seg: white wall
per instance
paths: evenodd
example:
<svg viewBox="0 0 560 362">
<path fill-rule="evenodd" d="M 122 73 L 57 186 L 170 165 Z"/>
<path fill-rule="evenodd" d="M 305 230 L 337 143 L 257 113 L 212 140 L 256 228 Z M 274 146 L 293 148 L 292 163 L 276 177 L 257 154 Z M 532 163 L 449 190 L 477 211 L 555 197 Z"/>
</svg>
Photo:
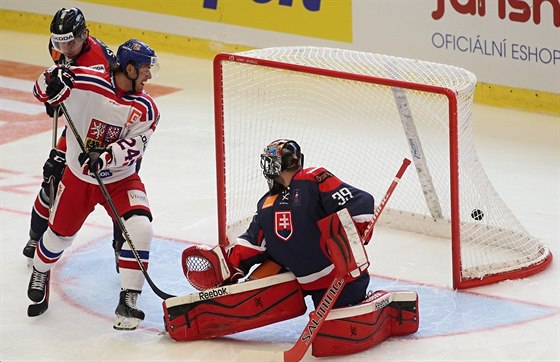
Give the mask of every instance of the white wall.
<svg viewBox="0 0 560 362">
<path fill-rule="evenodd" d="M 60 7 L 79 6 L 84 12 L 88 20 L 223 42 L 258 47 L 294 45 L 313 45 L 346 48 L 426 60 L 459 66 L 474 72 L 480 82 L 560 94 L 560 0 L 329 0 L 234 0 L 188 0 L 180 1 L 162 0 L 155 2 L 163 13 L 174 13 L 175 8 L 182 7 L 183 15 L 177 16 L 92 4 L 99 1 L 50 1 L 30 0 L 26 1 L 2 0 L 1 8 L 52 15 Z M 337 41 L 293 34 L 306 32 L 305 23 L 309 19 L 309 27 L 324 26 L 325 38 L 332 38 L 333 31 L 351 28 L 352 38 L 348 41 Z M 351 8 L 350 17 L 333 17 L 328 9 L 338 2 L 338 6 L 348 3 Z M 110 2 L 122 6 L 137 6 L 145 2 L 121 1 Z M 319 11 L 307 11 L 303 5 L 307 2 L 321 5 Z M 437 20 L 431 15 L 441 13 L 442 4 L 446 10 Z M 202 8 L 210 3 L 218 4 L 216 9 Z M 270 15 L 269 23 L 256 21 Z M 473 9 L 475 14 L 460 14 Z M 329 16 L 321 19 L 321 11 Z M 536 15 L 540 8 L 540 19 Z"/>
</svg>

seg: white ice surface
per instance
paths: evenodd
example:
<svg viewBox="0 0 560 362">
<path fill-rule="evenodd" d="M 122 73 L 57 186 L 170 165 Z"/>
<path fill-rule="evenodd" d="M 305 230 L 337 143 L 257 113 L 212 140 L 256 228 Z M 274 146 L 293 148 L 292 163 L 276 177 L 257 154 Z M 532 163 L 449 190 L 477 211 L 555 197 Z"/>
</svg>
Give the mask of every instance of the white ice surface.
<svg viewBox="0 0 560 362">
<path fill-rule="evenodd" d="M 241 349 L 284 350 L 290 348 L 305 323 L 305 317 L 215 340 L 177 343 L 163 333 L 161 301 L 146 285 L 139 301 L 148 314 L 145 323 L 135 332 L 119 332 L 112 329 L 112 314 L 118 300 L 118 279 L 113 269 L 111 247 L 111 223 L 101 207 L 96 210 L 53 271 L 51 306 L 43 316 L 28 319 L 26 290 L 30 272 L 20 251 L 27 240 L 30 211 L 40 180 L 42 166 L 51 144 L 51 132 L 46 132 L 0 145 L 0 164 L 1 292 L 0 361 L 233 361 Z M 421 328 L 416 336 L 391 339 L 368 351 L 331 360 L 360 361 L 559 361 L 559 265 L 556 261 L 543 273 L 522 280 L 510 281 L 462 292 L 451 291 L 450 248 L 443 240 L 379 228 L 368 250 L 372 264 L 372 289 L 399 288 L 418 290 L 420 297 Z M 181 88 L 178 92 L 156 99 L 163 116 L 143 162 L 141 174 L 147 188 L 154 219 L 155 238 L 151 255 L 150 276 L 161 289 L 178 294 L 192 292 L 180 270 L 180 252 L 190 242 L 214 244 L 217 239 L 211 61 L 158 53 L 161 65 L 160 75 L 153 83 Z M 479 155 L 489 177 L 501 196 L 529 231 L 544 240 L 557 259 L 559 255 L 560 225 L 560 120 L 556 117 L 477 105 L 474 109 L 475 140 Z M 49 66 L 45 37 L 0 31 L 0 55 L 2 59 Z M 6 87 L 10 81 L 0 77 L 0 87 Z M 10 104 L 0 97 L 2 109 Z M 316 360 L 308 353 L 304 360 Z"/>
</svg>

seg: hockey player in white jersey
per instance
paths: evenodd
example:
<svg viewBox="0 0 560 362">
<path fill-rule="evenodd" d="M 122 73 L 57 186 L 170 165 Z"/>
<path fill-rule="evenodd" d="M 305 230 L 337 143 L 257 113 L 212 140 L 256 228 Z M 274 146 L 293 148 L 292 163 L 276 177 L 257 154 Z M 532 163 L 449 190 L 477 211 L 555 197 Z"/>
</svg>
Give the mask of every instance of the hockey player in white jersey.
<svg viewBox="0 0 560 362">
<path fill-rule="evenodd" d="M 152 233 L 152 217 L 144 185 L 135 169 L 135 162 L 142 157 L 159 120 L 159 111 L 153 99 L 143 90 L 145 85 L 158 70 L 157 56 L 147 44 L 132 38 L 120 46 L 117 52 L 117 65 L 111 68 L 109 72 L 101 72 L 84 67 L 66 67 L 55 66 L 48 69 L 39 77 L 34 86 L 34 95 L 40 101 L 56 106 L 63 102 L 88 152 L 83 152 L 75 136 L 67 137 L 67 165 L 57 191 L 55 203 L 49 218 L 49 227 L 39 242 L 33 261 L 33 270 L 28 289 L 28 296 L 33 302 L 40 303 L 48 296 L 48 283 L 51 269 L 70 245 L 96 204 L 101 204 L 112 218 L 112 212 L 95 177 L 94 171 L 100 176 L 119 215 L 122 219 L 143 265 L 147 269 Z M 119 259 L 121 286 L 120 298 L 115 312 L 117 316 L 115 329 L 135 329 L 139 321 L 144 319 L 144 313 L 135 304 L 146 279 L 129 245 L 124 243 Z"/>
<path fill-rule="evenodd" d="M 116 63 L 116 57 L 110 49 L 100 40 L 90 35 L 84 14 L 77 8 L 60 8 L 53 17 L 50 28 L 51 34 L 48 48 L 54 64 L 90 67 L 102 71 L 107 71 L 110 65 Z M 43 180 L 40 191 L 34 201 L 31 211 L 31 216 L 29 232 L 29 239 L 23 249 L 23 255 L 32 261 L 38 241 L 47 229 L 48 225 L 49 208 L 51 204 L 51 181 L 54 193 L 66 165 L 65 155 L 66 147 L 66 129 L 65 127 L 55 146 L 50 150 L 50 154 L 43 167 Z M 120 234 L 115 231 L 113 246 L 117 255 L 124 240 Z M 45 102 L 46 112 L 52 119 L 54 116 L 54 108 Z"/>
</svg>

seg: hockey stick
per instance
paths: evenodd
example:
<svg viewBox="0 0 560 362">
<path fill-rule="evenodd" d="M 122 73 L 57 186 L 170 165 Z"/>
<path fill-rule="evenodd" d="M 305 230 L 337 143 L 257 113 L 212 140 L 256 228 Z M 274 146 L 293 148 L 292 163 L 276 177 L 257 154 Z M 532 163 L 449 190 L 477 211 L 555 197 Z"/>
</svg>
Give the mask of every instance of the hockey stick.
<svg viewBox="0 0 560 362">
<path fill-rule="evenodd" d="M 422 144 L 414 120 L 406 92 L 403 88 L 397 87 L 391 87 L 403 128 L 416 169 L 417 173 L 423 192 L 426 203 L 431 214 L 434 219 L 442 219 L 441 205 L 437 194 L 423 149 Z M 390 65 L 388 70 L 392 78 L 396 79 L 400 78 L 398 70 Z"/>
<path fill-rule="evenodd" d="M 309 319 L 300 336 L 292 348 L 286 351 L 269 352 L 246 350 L 240 352 L 238 361 L 277 361 L 296 362 L 301 360 L 314 340 L 317 334 L 334 305 L 340 294 L 350 275 L 346 274 L 334 278 L 316 309 L 309 314 Z M 405 158 L 381 202 L 375 211 L 372 219 L 366 228 L 365 235 L 371 234 L 374 226 L 402 176 L 411 162 L 409 159 Z"/>
<path fill-rule="evenodd" d="M 157 287 L 150 277 L 140 258 L 140 257 L 121 218 L 103 181 L 96 170 L 94 175 L 108 204 L 115 219 L 139 266 L 153 292 L 163 300 L 174 297 L 174 296 L 164 292 Z M 75 126 L 63 102 L 60 107 L 66 119 L 67 123 L 75 137 L 82 151 L 87 154 L 87 150 L 84 143 Z"/>
<path fill-rule="evenodd" d="M 56 148 L 57 144 L 57 135 L 58 119 L 59 115 L 58 108 L 54 108 L 53 118 L 52 141 L 52 149 Z M 51 211 L 52 213 L 52 209 L 54 205 L 55 192 L 54 187 L 54 177 L 52 174 L 49 178 L 49 215 Z"/>
<path fill-rule="evenodd" d="M 30 317 L 34 317 L 38 316 L 42 314 L 47 310 L 49 305 L 50 283 L 50 272 L 48 270 L 45 285 L 45 295 L 42 301 L 38 303 L 33 303 L 28 306 L 27 315 Z M 52 149 L 56 148 L 57 142 L 57 132 L 59 112 L 55 107 L 53 117 L 52 142 Z M 54 204 L 55 194 L 54 181 L 54 177 L 52 174 L 49 178 L 49 216 L 52 211 Z"/>
</svg>

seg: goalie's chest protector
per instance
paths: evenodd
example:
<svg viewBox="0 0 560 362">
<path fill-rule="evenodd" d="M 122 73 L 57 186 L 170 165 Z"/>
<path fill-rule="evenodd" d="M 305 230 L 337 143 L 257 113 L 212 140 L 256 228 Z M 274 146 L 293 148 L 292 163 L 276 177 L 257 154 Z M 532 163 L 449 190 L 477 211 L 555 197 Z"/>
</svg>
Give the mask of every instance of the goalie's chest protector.
<svg viewBox="0 0 560 362">
<path fill-rule="evenodd" d="M 328 202 L 330 198 L 328 194 L 336 188 L 323 193 L 315 177 L 306 170 L 301 170 L 293 178 L 288 188 L 275 195 L 266 195 L 261 201 L 258 216 L 258 220 L 266 241 L 266 247 L 268 252 L 276 261 L 288 267 L 297 277 L 302 277 L 322 271 L 331 264 L 330 260 L 326 257 L 320 243 L 321 234 L 317 222 L 331 213 L 337 211 L 337 204 Z"/>
</svg>

